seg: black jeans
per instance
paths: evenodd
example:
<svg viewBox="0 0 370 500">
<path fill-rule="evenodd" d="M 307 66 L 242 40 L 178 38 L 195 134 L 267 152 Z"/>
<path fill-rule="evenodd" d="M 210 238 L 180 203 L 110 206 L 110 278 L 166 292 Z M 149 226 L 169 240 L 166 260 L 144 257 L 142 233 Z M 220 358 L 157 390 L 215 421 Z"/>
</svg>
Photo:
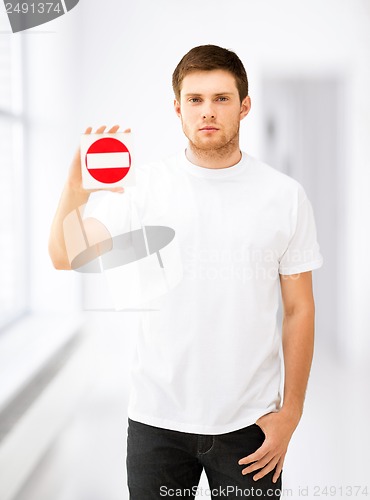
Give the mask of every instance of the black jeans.
<svg viewBox="0 0 370 500">
<path fill-rule="evenodd" d="M 281 475 L 276 484 L 272 482 L 274 470 L 256 482 L 251 478 L 258 472 L 242 475 L 241 471 L 247 465 L 239 465 L 238 460 L 250 454 L 262 445 L 265 435 L 259 426 L 254 424 L 239 430 L 219 435 L 203 435 L 181 432 L 159 428 L 128 419 L 127 454 L 127 469 L 130 500 L 153 500 L 177 498 L 194 499 L 203 467 L 208 478 L 209 488 L 199 489 L 198 493 L 201 499 L 223 499 L 232 500 L 242 498 L 267 498 L 275 500 L 280 499 L 281 483 Z"/>
</svg>

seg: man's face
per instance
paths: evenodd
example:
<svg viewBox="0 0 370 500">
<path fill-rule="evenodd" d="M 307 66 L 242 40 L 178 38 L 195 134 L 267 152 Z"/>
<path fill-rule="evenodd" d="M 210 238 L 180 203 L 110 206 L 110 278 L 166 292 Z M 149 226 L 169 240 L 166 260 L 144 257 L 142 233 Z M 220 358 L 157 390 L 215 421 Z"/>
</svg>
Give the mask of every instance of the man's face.
<svg viewBox="0 0 370 500">
<path fill-rule="evenodd" d="M 190 73 L 183 79 L 180 98 L 180 103 L 175 99 L 175 111 L 181 119 L 183 130 L 191 145 L 197 149 L 205 151 L 219 150 L 239 145 L 239 134 L 240 122 L 248 113 L 250 109 L 250 98 L 246 97 L 241 104 L 234 76 L 226 70 L 213 70 L 209 71 L 198 71 Z"/>
</svg>

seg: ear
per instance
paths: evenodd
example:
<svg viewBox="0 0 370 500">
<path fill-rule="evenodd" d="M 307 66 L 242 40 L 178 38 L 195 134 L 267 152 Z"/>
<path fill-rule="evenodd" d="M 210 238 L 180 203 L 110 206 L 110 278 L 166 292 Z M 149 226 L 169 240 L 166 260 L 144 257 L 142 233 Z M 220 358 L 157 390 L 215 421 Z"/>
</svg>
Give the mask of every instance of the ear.
<svg viewBox="0 0 370 500">
<path fill-rule="evenodd" d="M 241 120 L 245 118 L 249 112 L 251 108 L 251 100 L 249 96 L 246 96 L 242 102 L 241 105 L 240 116 L 240 120 Z"/>
<path fill-rule="evenodd" d="M 178 117 L 181 117 L 181 107 L 180 103 L 176 98 L 174 101 L 174 108 L 176 113 Z"/>
</svg>

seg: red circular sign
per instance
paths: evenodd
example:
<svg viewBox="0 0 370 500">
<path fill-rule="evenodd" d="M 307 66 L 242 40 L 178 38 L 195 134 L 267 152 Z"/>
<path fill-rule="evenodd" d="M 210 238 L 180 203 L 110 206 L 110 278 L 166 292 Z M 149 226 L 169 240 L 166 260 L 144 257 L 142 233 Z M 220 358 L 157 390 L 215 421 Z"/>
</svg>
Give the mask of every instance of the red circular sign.
<svg viewBox="0 0 370 500">
<path fill-rule="evenodd" d="M 125 144 L 114 138 L 103 138 L 96 141 L 91 145 L 86 154 L 86 166 L 89 173 L 93 178 L 100 182 L 108 184 L 116 183 L 124 178 L 128 173 L 131 166 L 131 156 L 129 151 Z"/>
</svg>

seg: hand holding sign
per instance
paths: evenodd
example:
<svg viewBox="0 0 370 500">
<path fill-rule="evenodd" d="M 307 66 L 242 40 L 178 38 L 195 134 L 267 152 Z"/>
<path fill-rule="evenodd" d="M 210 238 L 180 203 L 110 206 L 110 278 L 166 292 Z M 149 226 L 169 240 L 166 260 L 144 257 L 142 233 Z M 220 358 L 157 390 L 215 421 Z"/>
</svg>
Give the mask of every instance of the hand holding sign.
<svg viewBox="0 0 370 500">
<path fill-rule="evenodd" d="M 68 179 L 68 184 L 71 189 L 76 192 L 91 192 L 96 191 L 103 188 L 101 187 L 94 189 L 86 189 L 83 187 L 82 176 L 81 153 L 81 147 L 76 152 L 73 159 L 69 172 Z M 123 192 L 125 188 L 118 186 L 108 188 L 110 191 L 117 192 Z M 107 132 L 110 134 L 115 134 L 119 129 L 119 125 L 115 125 Z M 103 126 L 98 128 L 95 134 L 103 134 L 105 131 L 107 127 Z M 85 132 L 85 135 L 90 135 L 92 132 L 92 128 L 88 127 Z M 131 131 L 131 129 L 127 129 L 123 132 L 129 134 Z M 107 185 L 103 187 L 107 189 Z"/>
</svg>

